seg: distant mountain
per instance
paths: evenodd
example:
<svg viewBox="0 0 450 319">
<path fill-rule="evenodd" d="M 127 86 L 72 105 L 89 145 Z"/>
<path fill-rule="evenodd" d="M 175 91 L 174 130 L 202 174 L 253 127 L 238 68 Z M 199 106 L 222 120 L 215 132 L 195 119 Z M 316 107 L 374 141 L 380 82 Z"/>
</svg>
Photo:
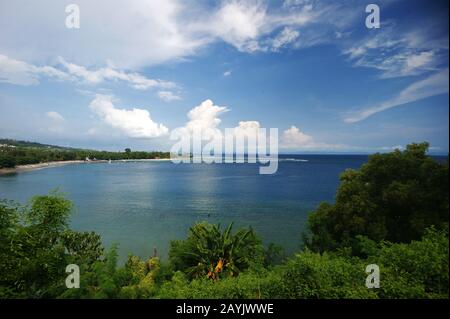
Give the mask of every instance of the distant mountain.
<svg viewBox="0 0 450 319">
<path fill-rule="evenodd" d="M 37 143 L 37 142 L 24 141 L 11 139 L 1 139 L 0 137 L 0 146 L 5 145 L 20 147 L 38 148 L 43 149 L 48 149 L 69 150 L 78 150 L 78 149 L 53 145 Z"/>
</svg>

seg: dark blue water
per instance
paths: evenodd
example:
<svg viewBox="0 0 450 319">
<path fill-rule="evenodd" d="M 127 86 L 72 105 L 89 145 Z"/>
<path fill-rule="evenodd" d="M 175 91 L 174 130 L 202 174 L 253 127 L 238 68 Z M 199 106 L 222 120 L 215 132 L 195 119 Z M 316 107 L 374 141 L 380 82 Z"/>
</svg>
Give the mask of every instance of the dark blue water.
<svg viewBox="0 0 450 319">
<path fill-rule="evenodd" d="M 185 238 L 189 227 L 197 221 L 204 220 L 225 225 L 233 221 L 236 226 L 252 226 L 266 243 L 273 242 L 282 246 L 289 254 L 299 248 L 307 214 L 322 201 L 333 201 L 341 172 L 348 168 L 357 168 L 367 161 L 367 156 L 327 155 L 303 155 L 299 156 L 281 156 L 277 173 L 273 175 L 258 175 L 259 164 L 174 164 L 170 162 L 122 162 L 68 165 L 4 176 L 0 176 L 0 197 L 24 202 L 33 195 L 44 194 L 57 187 L 75 202 L 76 209 L 71 219 L 71 226 L 78 230 L 99 232 L 106 246 L 118 242 L 121 261 L 131 252 L 145 258 L 150 256 L 155 246 L 161 256 L 166 256 L 169 240 Z"/>
</svg>

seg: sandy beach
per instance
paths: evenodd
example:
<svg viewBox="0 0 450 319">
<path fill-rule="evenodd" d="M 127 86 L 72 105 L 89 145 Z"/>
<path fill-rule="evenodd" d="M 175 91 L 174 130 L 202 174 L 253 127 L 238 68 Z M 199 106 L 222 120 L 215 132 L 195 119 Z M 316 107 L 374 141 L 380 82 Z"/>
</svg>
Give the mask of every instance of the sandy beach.
<svg viewBox="0 0 450 319">
<path fill-rule="evenodd" d="M 19 165 L 14 168 L 1 168 L 0 171 L 0 175 L 7 174 L 23 172 L 33 170 L 41 169 L 60 166 L 64 165 L 75 164 L 85 163 L 85 161 L 77 160 L 73 160 L 75 161 L 59 161 L 43 163 L 32 164 L 24 165 Z"/>
<path fill-rule="evenodd" d="M 0 168 L 0 175 L 11 174 L 29 171 L 47 168 L 56 167 L 64 165 L 75 164 L 89 164 L 102 163 L 106 163 L 109 161 L 103 160 L 92 161 L 76 160 L 71 161 L 58 161 L 42 163 L 23 165 L 19 165 L 14 168 Z M 136 162 L 159 161 L 169 161 L 172 159 L 132 159 L 114 160 L 111 162 Z"/>
</svg>

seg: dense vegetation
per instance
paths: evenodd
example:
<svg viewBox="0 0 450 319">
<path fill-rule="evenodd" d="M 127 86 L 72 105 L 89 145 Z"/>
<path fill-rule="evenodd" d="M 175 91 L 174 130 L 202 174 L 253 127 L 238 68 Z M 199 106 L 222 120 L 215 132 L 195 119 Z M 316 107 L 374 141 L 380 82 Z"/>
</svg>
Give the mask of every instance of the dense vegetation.
<svg viewBox="0 0 450 319">
<path fill-rule="evenodd" d="M 448 177 L 448 164 L 436 163 L 425 155 L 426 145 L 410 145 L 406 151 L 372 156 L 367 164 L 358 171 L 349 171 L 343 174 L 335 205 L 320 206 L 310 217 L 305 249 L 286 259 L 276 246 L 264 247 L 252 228 L 233 231 L 232 224 L 224 229 L 217 225 L 200 223 L 191 227 L 186 239 L 171 242 L 168 262 L 163 262 L 156 256 L 144 260 L 131 255 L 123 266 L 117 266 L 116 246 L 104 251 L 99 236 L 94 233 L 71 231 L 68 226 L 68 219 L 73 204 L 58 193 L 34 197 L 26 207 L 4 201 L 0 203 L 0 298 L 289 298 L 448 298 L 449 294 L 448 199 L 440 188 L 448 189 L 448 179 L 444 180 L 441 174 Z M 80 265 L 81 283 L 79 289 L 66 289 L 65 284 L 65 266 L 72 263 Z M 381 280 L 380 288 L 368 289 L 365 285 L 366 276 L 365 269 L 370 263 L 380 266 Z M 415 180 L 421 187 L 414 187 Z"/>
<path fill-rule="evenodd" d="M 170 154 L 166 152 L 154 152 L 132 151 L 128 148 L 123 152 L 114 152 L 67 148 L 30 142 L 0 139 L 0 168 L 10 168 L 19 165 L 33 164 L 56 161 L 85 160 L 86 158 L 100 160 L 144 159 L 169 158 Z"/>
<path fill-rule="evenodd" d="M 305 241 L 311 250 L 320 252 L 330 250 L 334 250 L 340 247 L 352 247 L 357 254 L 357 235 L 363 235 L 378 242 L 385 240 L 393 242 L 407 242 L 420 239 L 427 228 L 433 225 L 447 227 L 449 215 L 449 208 L 448 163 L 440 163 L 426 155 L 428 143 L 408 145 L 405 151 L 397 150 L 391 153 L 372 155 L 367 163 L 358 170 L 349 169 L 341 175 L 341 182 L 336 195 L 336 200 L 334 204 L 322 203 L 317 210 L 310 215 L 308 220 L 310 232 L 310 236 Z"/>
</svg>

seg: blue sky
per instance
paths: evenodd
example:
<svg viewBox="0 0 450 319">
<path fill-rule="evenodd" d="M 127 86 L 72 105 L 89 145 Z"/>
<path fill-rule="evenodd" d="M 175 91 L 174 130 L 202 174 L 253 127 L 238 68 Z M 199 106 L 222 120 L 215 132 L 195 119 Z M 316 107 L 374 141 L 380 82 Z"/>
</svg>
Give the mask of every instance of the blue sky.
<svg viewBox="0 0 450 319">
<path fill-rule="evenodd" d="M 416 0 L 352 1 L 287 0 L 282 1 L 194 1 L 165 0 L 116 2 L 98 1 L 70 1 L 80 8 L 80 29 L 67 29 L 66 24 L 65 1 L 0 1 L 0 136 L 70 146 L 115 150 L 124 148 L 168 150 L 172 142 L 168 138 L 170 131 L 178 127 L 231 128 L 249 125 L 279 128 L 281 152 L 326 152 L 359 153 L 388 151 L 412 142 L 430 141 L 433 153 L 447 153 L 449 141 L 448 48 L 448 2 Z M 380 6 L 381 28 L 367 29 L 365 7 L 371 2 Z"/>
</svg>

